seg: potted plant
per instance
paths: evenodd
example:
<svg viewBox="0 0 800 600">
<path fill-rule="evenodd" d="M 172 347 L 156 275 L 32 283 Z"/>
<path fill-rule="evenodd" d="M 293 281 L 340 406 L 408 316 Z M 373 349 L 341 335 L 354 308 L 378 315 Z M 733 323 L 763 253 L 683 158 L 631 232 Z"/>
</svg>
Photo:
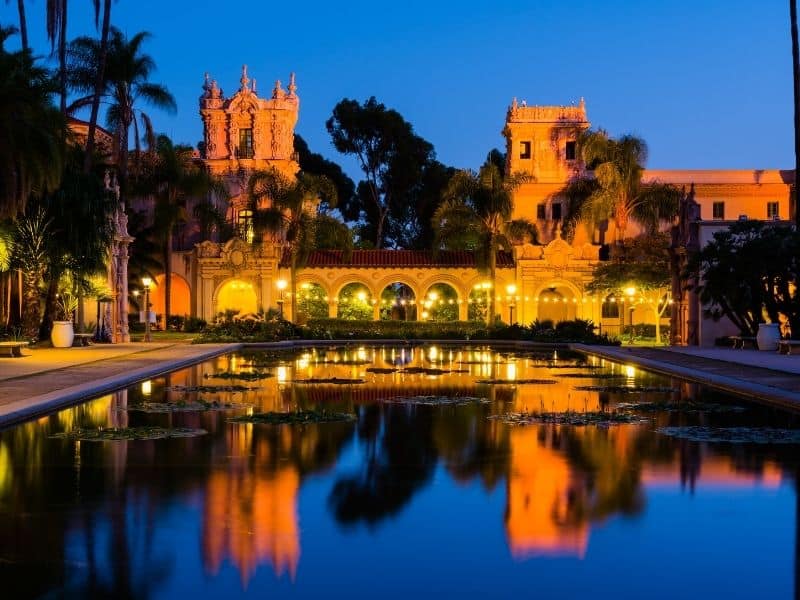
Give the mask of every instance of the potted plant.
<svg viewBox="0 0 800 600">
<path fill-rule="evenodd" d="M 757 335 L 756 337 L 758 349 L 764 351 L 775 351 L 778 347 L 778 343 L 781 338 L 780 327 L 780 323 L 760 323 L 758 327 Z"/>
<path fill-rule="evenodd" d="M 54 320 L 51 335 L 51 341 L 54 348 L 64 348 L 72 346 L 74 339 L 74 328 L 72 319 L 74 311 L 78 308 L 78 297 L 69 292 L 61 292 L 57 295 L 56 306 L 56 320 Z"/>
</svg>

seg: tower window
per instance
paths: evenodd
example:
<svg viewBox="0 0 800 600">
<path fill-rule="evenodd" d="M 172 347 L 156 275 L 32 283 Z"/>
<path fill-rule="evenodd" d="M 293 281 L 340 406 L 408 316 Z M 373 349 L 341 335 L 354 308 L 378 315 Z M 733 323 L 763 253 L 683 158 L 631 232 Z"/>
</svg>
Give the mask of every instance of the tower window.
<svg viewBox="0 0 800 600">
<path fill-rule="evenodd" d="M 567 141 L 565 145 L 565 159 L 568 161 L 572 161 L 576 159 L 576 141 Z"/>
<path fill-rule="evenodd" d="M 248 209 L 239 210 L 237 221 L 237 233 L 240 238 L 248 242 L 252 242 L 254 238 L 253 211 Z"/>
<path fill-rule="evenodd" d="M 536 215 L 538 220 L 545 220 L 546 218 L 546 205 L 542 203 L 538 204 L 537 203 Z"/>
<path fill-rule="evenodd" d="M 253 144 L 252 129 L 239 129 L 239 158 L 253 158 L 254 153 L 253 150 Z"/>
<path fill-rule="evenodd" d="M 712 208 L 712 218 L 715 220 L 724 220 L 725 216 L 725 203 L 722 201 L 718 201 L 713 203 Z"/>
<path fill-rule="evenodd" d="M 531 158 L 531 141 L 522 141 L 520 144 L 520 159 L 527 159 Z"/>
<path fill-rule="evenodd" d="M 553 203 L 551 209 L 552 216 L 552 220 L 557 221 L 562 219 L 562 207 L 561 203 Z"/>
<path fill-rule="evenodd" d="M 779 202 L 767 202 L 767 218 L 770 219 L 776 219 L 776 220 L 780 218 L 779 207 Z"/>
</svg>

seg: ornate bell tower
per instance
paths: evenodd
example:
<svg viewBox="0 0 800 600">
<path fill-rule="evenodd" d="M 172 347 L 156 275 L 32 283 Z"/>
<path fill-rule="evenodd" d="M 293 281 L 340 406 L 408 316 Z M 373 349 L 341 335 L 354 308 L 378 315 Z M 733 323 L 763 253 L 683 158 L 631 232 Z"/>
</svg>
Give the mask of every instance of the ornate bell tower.
<svg viewBox="0 0 800 600">
<path fill-rule="evenodd" d="M 247 66 L 243 65 L 238 91 L 227 99 L 215 80 L 210 80 L 207 73 L 199 103 L 204 132 L 201 156 L 210 171 L 219 174 L 275 168 L 288 177 L 294 177 L 299 169 L 293 150 L 294 130 L 300 112 L 294 73 L 290 75 L 288 88 L 284 90 L 280 81 L 276 81 L 270 99 L 259 98 L 256 89 L 256 80 L 248 77 Z"/>
</svg>

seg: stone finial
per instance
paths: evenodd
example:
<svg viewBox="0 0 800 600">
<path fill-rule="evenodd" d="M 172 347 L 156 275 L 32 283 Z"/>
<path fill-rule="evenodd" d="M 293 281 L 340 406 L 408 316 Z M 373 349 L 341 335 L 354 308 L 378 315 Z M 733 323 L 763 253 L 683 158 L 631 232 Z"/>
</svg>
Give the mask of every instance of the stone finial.
<svg viewBox="0 0 800 600">
<path fill-rule="evenodd" d="M 295 96 L 296 94 L 297 87 L 296 85 L 295 74 L 293 71 L 290 75 L 289 81 L 288 90 L 290 96 Z"/>
<path fill-rule="evenodd" d="M 255 94 L 257 89 L 257 85 L 256 78 L 253 78 L 252 81 L 251 91 Z"/>
<path fill-rule="evenodd" d="M 247 75 L 247 66 L 246 64 L 242 66 L 242 75 L 240 79 L 241 87 L 241 91 L 246 91 L 248 88 L 249 79 Z"/>
<path fill-rule="evenodd" d="M 556 223 L 555 232 L 555 239 L 557 240 L 562 238 L 562 230 L 561 221 L 557 221 Z"/>
<path fill-rule="evenodd" d="M 512 101 L 511 107 L 512 111 L 514 111 L 518 109 L 518 102 L 516 97 L 514 97 Z"/>
<path fill-rule="evenodd" d="M 202 86 L 202 89 L 207 92 L 210 88 L 209 73 L 205 71 L 204 76 L 204 82 Z"/>
<path fill-rule="evenodd" d="M 581 111 L 585 111 L 586 107 L 585 101 L 584 97 L 581 97 L 578 106 Z"/>
<path fill-rule="evenodd" d="M 281 80 L 276 80 L 273 90 L 272 97 L 274 99 L 279 99 L 284 97 L 285 93 L 281 86 Z"/>
</svg>

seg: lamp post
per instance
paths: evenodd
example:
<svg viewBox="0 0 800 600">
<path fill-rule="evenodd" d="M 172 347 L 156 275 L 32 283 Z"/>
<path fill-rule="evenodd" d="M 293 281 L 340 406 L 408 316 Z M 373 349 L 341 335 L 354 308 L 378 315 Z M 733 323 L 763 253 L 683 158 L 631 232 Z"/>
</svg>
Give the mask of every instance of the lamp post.
<svg viewBox="0 0 800 600">
<path fill-rule="evenodd" d="M 629 303 L 628 307 L 629 311 L 629 316 L 630 338 L 629 343 L 633 345 L 634 338 L 633 313 L 635 308 L 634 303 L 634 296 L 636 293 L 636 289 L 634 286 L 630 286 L 624 289 L 627 298 L 628 296 Z M 623 326 L 624 324 L 624 307 L 623 309 Z"/>
<path fill-rule="evenodd" d="M 145 331 L 144 342 L 151 342 L 150 323 L 149 297 L 150 287 L 153 280 L 149 277 L 142 277 L 142 283 L 144 290 L 144 299 Z"/>
<path fill-rule="evenodd" d="M 515 295 L 517 291 L 517 288 L 515 284 L 510 284 L 506 286 L 507 297 L 509 312 L 509 325 L 513 325 L 513 313 L 515 306 Z"/>
<path fill-rule="evenodd" d="M 287 287 L 287 283 L 285 279 L 280 279 L 275 283 L 279 291 L 279 296 L 277 301 L 279 309 L 279 318 L 282 320 L 284 317 L 283 309 L 284 303 L 284 291 Z"/>
</svg>

